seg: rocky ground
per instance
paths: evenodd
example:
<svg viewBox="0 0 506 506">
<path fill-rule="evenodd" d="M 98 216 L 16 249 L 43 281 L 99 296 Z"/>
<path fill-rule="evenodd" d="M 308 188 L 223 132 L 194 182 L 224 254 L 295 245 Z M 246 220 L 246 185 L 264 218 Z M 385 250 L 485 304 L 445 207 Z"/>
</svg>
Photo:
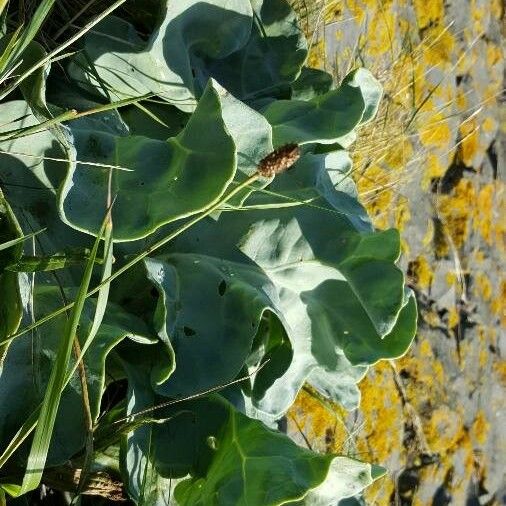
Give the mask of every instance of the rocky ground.
<svg viewBox="0 0 506 506">
<path fill-rule="evenodd" d="M 351 415 L 337 406 L 326 405 L 305 390 L 289 415 L 289 428 L 301 442 L 317 449 L 346 453 L 386 466 L 390 473 L 371 487 L 363 501 L 371 505 L 506 505 L 506 278 L 504 272 L 506 253 L 506 106 L 504 102 L 504 21 L 501 0 L 350 0 L 319 2 L 293 1 L 307 21 L 305 29 L 314 35 L 310 64 L 333 72 L 338 79 L 359 63 L 373 70 L 385 86 L 385 95 L 378 119 L 364 130 L 354 150 L 356 180 L 363 200 L 379 228 L 398 226 L 403 236 L 402 266 L 418 297 L 420 314 L 419 331 L 411 351 L 399 361 L 378 363 L 361 383 L 362 407 Z"/>
</svg>

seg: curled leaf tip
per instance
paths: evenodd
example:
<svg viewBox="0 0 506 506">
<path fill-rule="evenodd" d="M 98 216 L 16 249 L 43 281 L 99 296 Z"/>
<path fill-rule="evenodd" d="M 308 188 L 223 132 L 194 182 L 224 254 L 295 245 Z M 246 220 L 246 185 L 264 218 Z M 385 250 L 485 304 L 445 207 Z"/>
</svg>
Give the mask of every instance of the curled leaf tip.
<svg viewBox="0 0 506 506">
<path fill-rule="evenodd" d="M 265 177 L 271 177 L 283 172 L 292 166 L 300 157 L 300 150 L 298 144 L 286 144 L 275 150 L 262 159 L 258 166 L 258 173 Z"/>
</svg>

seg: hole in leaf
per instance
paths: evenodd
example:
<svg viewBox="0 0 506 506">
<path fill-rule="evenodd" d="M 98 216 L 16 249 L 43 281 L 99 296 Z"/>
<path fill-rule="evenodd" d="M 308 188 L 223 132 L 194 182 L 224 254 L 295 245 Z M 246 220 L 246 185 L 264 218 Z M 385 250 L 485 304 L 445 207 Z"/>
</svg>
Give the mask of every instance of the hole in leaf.
<svg viewBox="0 0 506 506">
<path fill-rule="evenodd" d="M 185 336 L 190 337 L 195 335 L 196 333 L 193 329 L 187 326 L 185 326 L 183 327 L 183 331 L 185 335 Z"/>
<path fill-rule="evenodd" d="M 216 451 L 218 448 L 218 439 L 214 436 L 208 436 L 206 441 L 207 443 L 207 444 L 211 449 Z"/>
<path fill-rule="evenodd" d="M 225 281 L 226 280 L 222 280 L 219 285 L 218 288 L 218 292 L 220 296 L 223 296 L 225 293 L 227 286 L 227 285 Z"/>
</svg>

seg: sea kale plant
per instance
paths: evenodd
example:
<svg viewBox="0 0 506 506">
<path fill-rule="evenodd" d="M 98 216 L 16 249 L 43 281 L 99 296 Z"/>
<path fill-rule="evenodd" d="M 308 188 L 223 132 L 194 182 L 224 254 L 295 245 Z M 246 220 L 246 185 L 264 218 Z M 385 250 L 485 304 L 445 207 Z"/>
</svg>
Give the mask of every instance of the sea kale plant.
<svg viewBox="0 0 506 506">
<path fill-rule="evenodd" d="M 370 364 L 403 355 L 415 334 L 417 305 L 396 263 L 401 249 L 397 230 L 376 231 L 358 199 L 348 152 L 362 126 L 374 118 L 381 96 L 380 84 L 366 69 L 354 69 L 337 87 L 328 73 L 306 67 L 308 44 L 286 0 L 164 0 L 144 2 L 155 10 L 144 25 L 119 0 L 58 47 L 35 36 L 54 8 L 54 1 L 42 1 L 27 27 L 10 30 L 6 2 L 0 2 L 2 33 L 0 55 L 0 503 L 28 504 L 41 483 L 88 505 L 126 497 L 138 505 L 336 505 L 340 499 L 356 495 L 385 471 L 351 455 L 319 454 L 296 445 L 283 430 L 283 418 L 303 387 L 351 410 L 359 406 L 359 383 Z"/>
</svg>

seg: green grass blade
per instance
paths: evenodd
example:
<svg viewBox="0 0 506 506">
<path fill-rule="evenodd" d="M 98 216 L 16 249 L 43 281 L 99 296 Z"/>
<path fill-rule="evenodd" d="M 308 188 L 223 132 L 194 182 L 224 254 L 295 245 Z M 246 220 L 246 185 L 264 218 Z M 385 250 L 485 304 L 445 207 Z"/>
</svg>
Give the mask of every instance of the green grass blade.
<svg viewBox="0 0 506 506">
<path fill-rule="evenodd" d="M 80 362 L 83 358 L 86 351 L 93 341 L 99 329 L 104 317 L 106 311 L 110 286 L 110 282 L 104 284 L 98 293 L 96 307 L 91 328 L 82 346 L 80 355 L 76 357 L 75 368 L 79 367 Z M 76 504 L 84 487 L 92 464 L 94 451 L 93 426 L 95 422 L 91 419 L 91 427 L 88 431 L 83 464 L 76 494 L 72 504 Z M 105 230 L 104 241 L 104 263 L 101 280 L 102 282 L 111 275 L 112 270 L 113 256 L 112 223 L 110 210 L 109 211 Z M 70 379 L 74 371 L 72 370 L 68 376 L 67 383 Z M 109 201 L 111 196 L 109 195 Z"/>
<path fill-rule="evenodd" d="M 19 34 L 22 29 L 22 26 L 19 26 L 12 34 L 9 41 L 6 46 L 0 58 L 0 72 L 3 72 L 6 67 L 11 59 L 16 46 L 19 40 Z"/>
<path fill-rule="evenodd" d="M 12 240 L 10 240 L 0 244 L 0 251 L 4 250 L 23 242 L 26 240 L 31 238 L 45 231 L 47 229 L 43 229 Z"/>
<path fill-rule="evenodd" d="M 90 30 L 103 19 L 126 1 L 127 0 L 117 0 L 110 6 L 88 23 L 75 34 L 28 69 L 8 86 L 0 93 L 0 100 L 2 100 L 17 88 L 22 81 L 23 81 L 39 68 L 44 66 L 47 62 L 51 61 L 54 57 L 63 52 L 66 48 L 70 46 Z"/>
<path fill-rule="evenodd" d="M 14 484 L 8 483 L 2 483 L 1 488 L 6 493 L 11 496 L 17 496 L 19 492 L 19 486 Z M 4 493 L 5 500 L 6 502 L 6 498 Z M 2 504 L 0 501 L 0 505 Z M 5 505 L 7 504 L 5 501 Z"/>
<path fill-rule="evenodd" d="M 8 72 L 12 70 L 12 66 L 19 62 L 25 50 L 39 32 L 42 25 L 46 19 L 56 0 L 42 0 L 30 20 L 26 28 L 23 31 L 21 25 L 14 33 L 5 51 L 0 60 L 0 72 Z M 7 76 L 1 75 L 0 81 Z"/>
<path fill-rule="evenodd" d="M 13 59 L 15 60 L 21 56 L 23 52 L 38 33 L 42 25 L 46 19 L 56 0 L 42 0 L 42 1 L 32 16 L 28 25 L 19 39 L 19 43 L 13 55 Z"/>
<path fill-rule="evenodd" d="M 64 390 L 67 385 L 78 368 L 78 362 L 84 355 L 91 344 L 96 334 L 105 313 L 109 291 L 110 283 L 106 283 L 99 292 L 97 300 L 97 307 L 91 329 L 81 348 L 81 355 L 67 374 L 61 390 Z M 7 447 L 0 456 L 0 470 L 12 455 L 27 438 L 37 425 L 42 405 L 39 405 L 26 420 L 12 439 Z M 105 239 L 104 252 L 105 259 L 103 267 L 102 280 L 105 280 L 110 277 L 112 269 L 113 255 L 112 228 L 106 227 L 104 238 Z"/>
<path fill-rule="evenodd" d="M 0 16 L 2 15 L 5 8 L 7 6 L 8 0 L 0 0 Z"/>
<path fill-rule="evenodd" d="M 70 110 L 63 113 L 50 119 L 29 127 L 24 127 L 0 133 L 0 140 L 6 140 L 17 139 L 42 132 L 49 129 L 55 125 L 90 115 L 117 109 L 123 107 L 139 102 L 153 96 L 151 93 L 149 93 L 138 97 L 120 100 L 113 103 L 101 105 L 91 109 L 82 111 Z"/>
<path fill-rule="evenodd" d="M 104 223 L 96 239 L 84 272 L 83 277 L 65 334 L 62 338 L 48 384 L 38 419 L 20 492 L 21 495 L 37 488 L 41 480 L 49 449 L 54 426 L 61 397 L 67 374 L 67 369 L 70 358 L 73 343 L 84 306 L 93 271 L 94 261 L 97 255 L 99 245 L 103 236 L 106 223 Z"/>
<path fill-rule="evenodd" d="M 0 470 L 13 454 L 32 432 L 35 429 L 40 411 L 40 405 L 24 422 L 23 424 L 11 440 L 6 448 L 0 456 Z"/>
</svg>

